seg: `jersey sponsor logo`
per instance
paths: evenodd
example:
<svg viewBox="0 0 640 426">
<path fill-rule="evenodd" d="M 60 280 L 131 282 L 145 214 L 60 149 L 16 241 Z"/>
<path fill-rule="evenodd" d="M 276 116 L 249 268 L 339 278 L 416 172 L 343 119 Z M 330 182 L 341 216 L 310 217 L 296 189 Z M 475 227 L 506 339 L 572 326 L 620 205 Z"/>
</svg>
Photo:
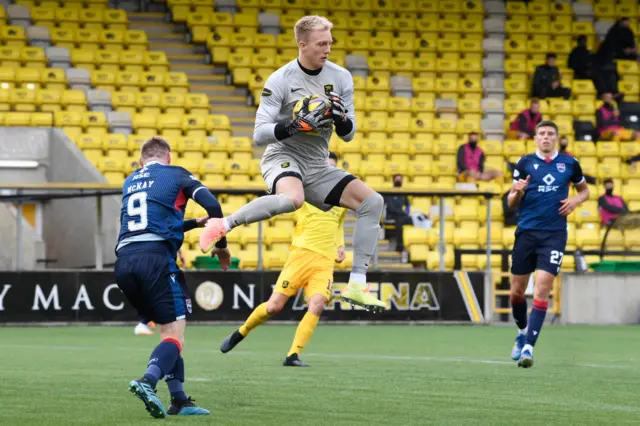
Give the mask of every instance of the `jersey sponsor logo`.
<svg viewBox="0 0 640 426">
<path fill-rule="evenodd" d="M 332 92 L 334 91 L 334 85 L 332 84 L 326 84 L 325 86 L 324 84 L 324 89 L 325 93 L 327 96 Z"/>
<path fill-rule="evenodd" d="M 267 97 L 272 95 L 272 91 L 269 89 L 268 88 L 264 88 L 261 95 L 264 97 Z"/>
<path fill-rule="evenodd" d="M 557 163 L 556 166 L 557 166 L 557 170 L 561 173 L 564 173 L 566 169 L 566 167 L 564 163 Z"/>
<path fill-rule="evenodd" d="M 542 179 L 546 185 L 539 185 L 538 188 L 538 192 L 548 193 L 549 192 L 554 192 L 558 191 L 559 187 L 560 186 L 554 185 L 551 184 L 555 182 L 556 179 L 550 174 L 546 174 Z"/>
<path fill-rule="evenodd" d="M 534 164 L 534 169 L 537 170 L 539 166 L 538 164 Z"/>
</svg>

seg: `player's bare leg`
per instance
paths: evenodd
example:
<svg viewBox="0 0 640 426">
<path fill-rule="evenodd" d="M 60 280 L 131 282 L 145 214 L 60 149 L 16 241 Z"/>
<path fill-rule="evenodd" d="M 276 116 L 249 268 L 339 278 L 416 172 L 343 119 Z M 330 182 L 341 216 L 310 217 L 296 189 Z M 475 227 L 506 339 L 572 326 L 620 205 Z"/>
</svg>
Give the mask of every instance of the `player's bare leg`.
<svg viewBox="0 0 640 426">
<path fill-rule="evenodd" d="M 360 180 L 356 179 L 347 184 L 340 199 L 340 205 L 356 212 L 357 218 L 353 240 L 354 252 L 353 264 L 347 287 L 343 291 L 341 297 L 350 304 L 361 306 L 368 310 L 379 313 L 385 309 L 386 304 L 369 293 L 366 275 L 370 260 L 377 245 L 380 226 L 380 220 L 384 204 L 382 196 L 373 190 Z"/>
<path fill-rule="evenodd" d="M 207 224 L 200 237 L 200 247 L 203 252 L 207 252 L 212 249 L 215 243 L 221 239 L 234 228 L 238 226 L 258 222 L 280 214 L 293 212 L 301 207 L 304 202 L 304 193 L 302 181 L 298 178 L 293 176 L 286 176 L 278 180 L 276 186 L 276 194 L 263 196 L 253 200 L 229 216 L 221 219 L 215 218 L 210 219 Z"/>
<path fill-rule="evenodd" d="M 308 310 L 298 326 L 296 332 L 292 345 L 283 363 L 284 366 L 309 367 L 309 365 L 300 360 L 299 356 L 306 345 L 311 338 L 314 331 L 317 326 L 321 314 L 327 302 L 326 296 L 319 294 L 314 294 L 310 299 L 308 303 Z"/>
<path fill-rule="evenodd" d="M 511 354 L 511 358 L 515 361 L 519 360 L 525 343 L 527 331 L 527 303 L 525 293 L 530 278 L 530 274 L 524 275 L 512 275 L 511 279 L 510 298 L 512 310 L 512 314 L 518 329 L 518 333 Z"/>
<path fill-rule="evenodd" d="M 537 270 L 536 273 L 534 288 L 534 300 L 529 322 L 526 339 L 518 364 L 519 367 L 528 368 L 533 366 L 533 349 L 543 326 L 548 306 L 548 299 L 556 276 L 544 270 Z"/>
<path fill-rule="evenodd" d="M 255 328 L 271 317 L 279 313 L 285 306 L 289 298 L 281 293 L 273 292 L 268 301 L 261 304 L 254 309 L 243 325 L 225 338 L 221 344 L 220 349 L 222 353 L 226 353 L 232 350 L 238 344 Z"/>
</svg>

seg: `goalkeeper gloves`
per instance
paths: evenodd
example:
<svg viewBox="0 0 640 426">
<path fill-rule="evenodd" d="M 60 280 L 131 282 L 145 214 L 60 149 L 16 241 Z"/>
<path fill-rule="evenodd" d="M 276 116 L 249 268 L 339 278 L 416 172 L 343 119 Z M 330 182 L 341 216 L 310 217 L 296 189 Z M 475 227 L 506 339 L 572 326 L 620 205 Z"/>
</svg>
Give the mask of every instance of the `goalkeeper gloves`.
<svg viewBox="0 0 640 426">
<path fill-rule="evenodd" d="M 290 137 L 298 133 L 305 133 L 316 132 L 324 128 L 328 128 L 332 121 L 332 118 L 328 110 L 323 109 L 323 110 L 300 112 L 295 119 L 286 126 L 285 129 Z"/>
<path fill-rule="evenodd" d="M 347 110 L 341 97 L 337 93 L 333 92 L 328 92 L 329 100 L 331 104 L 334 124 L 338 125 L 346 123 L 348 119 L 347 114 Z"/>
</svg>

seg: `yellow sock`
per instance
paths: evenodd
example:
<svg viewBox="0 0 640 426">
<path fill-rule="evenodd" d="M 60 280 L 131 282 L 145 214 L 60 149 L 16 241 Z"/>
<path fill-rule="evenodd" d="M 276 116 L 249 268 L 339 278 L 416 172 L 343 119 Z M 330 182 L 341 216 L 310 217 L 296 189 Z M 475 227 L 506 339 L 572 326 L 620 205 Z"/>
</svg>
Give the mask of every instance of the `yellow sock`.
<svg viewBox="0 0 640 426">
<path fill-rule="evenodd" d="M 247 336 L 251 330 L 255 328 L 264 322 L 269 318 L 267 311 L 267 302 L 261 304 L 253 310 L 249 317 L 244 324 L 240 327 L 239 331 L 243 336 Z"/>
<path fill-rule="evenodd" d="M 287 356 L 290 356 L 294 353 L 300 354 L 310 339 L 319 321 L 319 316 L 309 312 L 307 312 L 299 324 L 297 328 L 294 340 Z"/>
</svg>

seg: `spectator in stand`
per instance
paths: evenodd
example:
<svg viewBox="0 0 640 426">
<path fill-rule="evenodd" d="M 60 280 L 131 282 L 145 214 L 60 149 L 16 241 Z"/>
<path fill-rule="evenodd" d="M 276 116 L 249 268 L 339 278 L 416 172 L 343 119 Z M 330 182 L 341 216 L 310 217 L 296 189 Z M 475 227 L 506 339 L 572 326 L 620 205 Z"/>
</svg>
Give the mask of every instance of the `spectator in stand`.
<svg viewBox="0 0 640 426">
<path fill-rule="evenodd" d="M 628 208 L 621 196 L 613 194 L 614 185 L 612 179 L 608 178 L 604 180 L 605 186 L 605 193 L 599 197 L 598 204 L 602 224 L 608 225 L 619 216 L 628 213 Z"/>
<path fill-rule="evenodd" d="M 610 28 L 602 44 L 602 45 L 612 59 L 633 60 L 639 60 L 635 39 L 635 35 L 633 31 L 630 27 L 630 17 L 622 17 Z"/>
<path fill-rule="evenodd" d="M 578 79 L 582 80 L 587 79 L 591 79 L 592 54 L 587 47 L 587 39 L 585 35 L 582 35 L 577 38 L 577 44 L 570 54 L 568 60 L 568 67 L 574 71 L 574 79 Z"/>
<path fill-rule="evenodd" d="M 469 134 L 469 139 L 467 143 L 460 146 L 457 153 L 457 165 L 459 177 L 462 180 L 471 179 L 479 181 L 489 181 L 501 175 L 501 171 L 493 170 L 485 171 L 484 165 L 485 157 L 483 150 L 478 145 L 478 135 L 475 131 Z"/>
<path fill-rule="evenodd" d="M 608 141 L 627 141 L 640 140 L 640 134 L 634 130 L 624 128 L 621 124 L 618 107 L 614 104 L 612 93 L 608 92 L 602 95 L 603 104 L 596 110 L 596 126 L 598 133 L 600 139 Z"/>
<path fill-rule="evenodd" d="M 410 204 L 407 196 L 398 194 L 399 195 L 390 195 L 384 196 L 384 200 L 386 207 L 386 218 L 394 221 L 395 225 L 396 251 L 399 252 L 404 252 L 403 235 L 403 227 L 406 225 L 411 225 L 413 222 L 410 216 Z M 403 182 L 403 174 L 397 174 L 393 176 L 393 181 L 394 187 L 399 189 L 402 188 Z"/>
<path fill-rule="evenodd" d="M 570 156 L 575 158 L 575 157 L 572 153 L 568 151 L 568 146 L 569 142 L 567 137 L 566 136 L 562 136 L 559 141 L 559 152 Z M 587 174 L 583 174 L 587 183 L 590 184 L 596 184 L 596 178 L 592 176 Z M 578 142 L 581 143 L 592 143 L 590 142 Z"/>
<path fill-rule="evenodd" d="M 548 53 L 546 56 L 546 63 L 537 67 L 534 74 L 531 95 L 532 98 L 538 98 L 540 99 L 561 97 L 569 100 L 571 96 L 571 89 L 562 86 L 561 81 L 561 76 L 558 68 L 555 64 L 557 58 L 555 53 Z"/>
<path fill-rule="evenodd" d="M 542 120 L 542 115 L 540 112 L 540 105 L 538 100 L 532 100 L 529 108 L 520 112 L 510 126 L 510 130 L 508 133 L 510 139 L 534 139 L 536 125 Z"/>
</svg>

